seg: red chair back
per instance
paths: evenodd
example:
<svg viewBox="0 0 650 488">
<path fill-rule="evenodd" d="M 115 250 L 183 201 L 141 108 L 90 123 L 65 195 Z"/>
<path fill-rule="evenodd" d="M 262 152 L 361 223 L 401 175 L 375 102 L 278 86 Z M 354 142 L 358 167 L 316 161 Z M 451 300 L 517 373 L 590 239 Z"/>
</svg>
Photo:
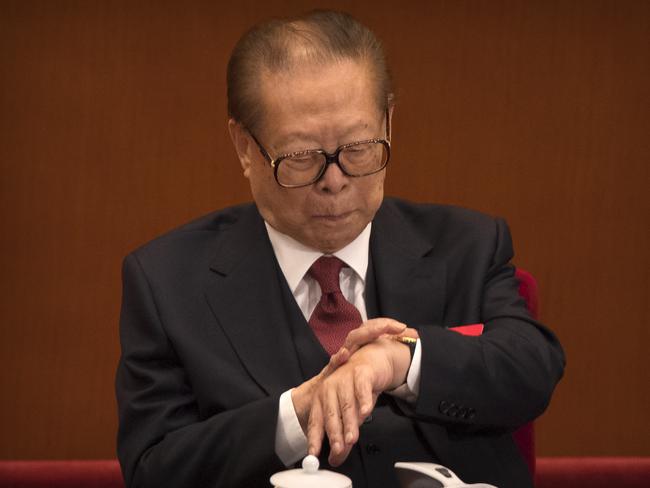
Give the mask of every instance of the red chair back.
<svg viewBox="0 0 650 488">
<path fill-rule="evenodd" d="M 534 425 L 532 421 L 514 432 L 513 437 L 521 452 L 528 466 L 532 476 L 535 477 L 536 463 L 535 448 Z M 519 293 L 526 302 L 526 304 L 533 318 L 538 319 L 539 307 L 538 288 L 535 278 L 528 272 L 522 269 L 516 269 L 516 276 L 519 280 Z"/>
</svg>

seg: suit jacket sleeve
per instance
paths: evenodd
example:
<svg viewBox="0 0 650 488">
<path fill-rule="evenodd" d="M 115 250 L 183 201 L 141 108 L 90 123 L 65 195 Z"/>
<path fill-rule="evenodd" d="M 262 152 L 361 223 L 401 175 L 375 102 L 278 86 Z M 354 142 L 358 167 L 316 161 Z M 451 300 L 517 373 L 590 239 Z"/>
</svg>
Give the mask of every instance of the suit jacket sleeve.
<svg viewBox="0 0 650 488">
<path fill-rule="evenodd" d="M 422 344 L 421 378 L 419 396 L 415 406 L 415 415 L 423 419 L 450 424 L 466 431 L 498 428 L 513 429 L 539 416 L 548 404 L 555 386 L 563 374 L 564 354 L 555 336 L 546 328 L 531 318 L 518 292 L 518 282 L 514 275 L 515 269 L 510 263 L 513 253 L 509 230 L 503 220 L 496 219 L 492 242 L 488 242 L 489 249 L 485 265 L 477 267 L 480 271 L 472 276 L 472 280 L 482 280 L 479 318 L 486 325 L 481 337 L 466 337 L 439 326 L 424 326 L 419 328 Z"/>
<path fill-rule="evenodd" d="M 274 452 L 275 431 L 279 397 L 271 396 L 205 417 L 199 412 L 189 380 L 160 319 L 150 284 L 135 254 L 125 258 L 123 270 L 123 300 L 120 328 L 122 354 L 118 368 L 116 383 L 120 425 L 118 436 L 118 454 L 128 488 L 153 488 L 264 486 L 268 485 L 268 474 L 285 468 Z"/>
</svg>

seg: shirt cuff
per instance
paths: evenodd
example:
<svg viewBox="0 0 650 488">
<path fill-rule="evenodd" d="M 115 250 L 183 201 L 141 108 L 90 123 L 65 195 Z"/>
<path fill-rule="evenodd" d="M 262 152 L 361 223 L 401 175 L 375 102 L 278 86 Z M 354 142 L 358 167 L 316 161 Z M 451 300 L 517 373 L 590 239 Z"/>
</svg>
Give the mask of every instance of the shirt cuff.
<svg viewBox="0 0 650 488">
<path fill-rule="evenodd" d="M 307 455 L 308 449 L 308 442 L 306 437 L 303 432 L 296 414 L 291 395 L 292 390 L 288 390 L 281 395 L 279 401 L 278 419 L 277 421 L 275 443 L 275 453 L 285 465 L 287 467 L 291 466 Z"/>
<path fill-rule="evenodd" d="M 408 371 L 405 383 L 394 389 L 386 392 L 391 395 L 414 404 L 418 397 L 419 393 L 421 366 L 421 342 L 418 338 L 415 348 L 411 364 Z"/>
</svg>

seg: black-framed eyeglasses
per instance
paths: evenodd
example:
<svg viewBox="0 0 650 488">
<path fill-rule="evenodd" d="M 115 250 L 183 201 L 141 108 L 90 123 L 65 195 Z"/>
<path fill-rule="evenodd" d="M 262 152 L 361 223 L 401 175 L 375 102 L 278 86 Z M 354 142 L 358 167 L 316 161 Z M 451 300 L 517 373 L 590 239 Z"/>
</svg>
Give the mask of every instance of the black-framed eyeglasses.
<svg viewBox="0 0 650 488">
<path fill-rule="evenodd" d="M 386 167 L 390 158 L 391 145 L 389 140 L 377 138 L 348 143 L 340 146 L 331 154 L 321 149 L 305 150 L 288 153 L 272 158 L 255 136 L 249 131 L 251 136 L 258 146 L 261 153 L 273 168 L 276 181 L 280 186 L 287 188 L 296 188 L 310 185 L 318 181 L 326 171 L 329 164 L 335 163 L 346 176 L 353 177 L 359 177 L 368 176 L 379 172 Z M 390 137 L 389 119 L 387 113 L 387 136 Z"/>
</svg>

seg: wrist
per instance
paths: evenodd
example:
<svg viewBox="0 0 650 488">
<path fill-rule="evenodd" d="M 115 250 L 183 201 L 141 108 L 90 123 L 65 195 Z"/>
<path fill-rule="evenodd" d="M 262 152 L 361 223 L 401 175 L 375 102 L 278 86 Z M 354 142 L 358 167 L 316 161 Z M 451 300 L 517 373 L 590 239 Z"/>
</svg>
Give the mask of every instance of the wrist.
<svg viewBox="0 0 650 488">
<path fill-rule="evenodd" d="M 412 362 L 416 347 L 418 339 L 419 338 L 410 336 L 401 335 L 399 336 L 393 336 L 393 339 L 396 341 L 406 345 L 409 347 L 410 357 L 411 362 Z"/>
<path fill-rule="evenodd" d="M 392 381 L 388 389 L 391 390 L 396 388 L 405 383 L 412 359 L 415 346 L 418 340 L 414 340 L 411 348 L 411 341 L 394 340 L 390 340 L 391 344 L 391 359 L 393 371 L 393 376 Z"/>
</svg>

